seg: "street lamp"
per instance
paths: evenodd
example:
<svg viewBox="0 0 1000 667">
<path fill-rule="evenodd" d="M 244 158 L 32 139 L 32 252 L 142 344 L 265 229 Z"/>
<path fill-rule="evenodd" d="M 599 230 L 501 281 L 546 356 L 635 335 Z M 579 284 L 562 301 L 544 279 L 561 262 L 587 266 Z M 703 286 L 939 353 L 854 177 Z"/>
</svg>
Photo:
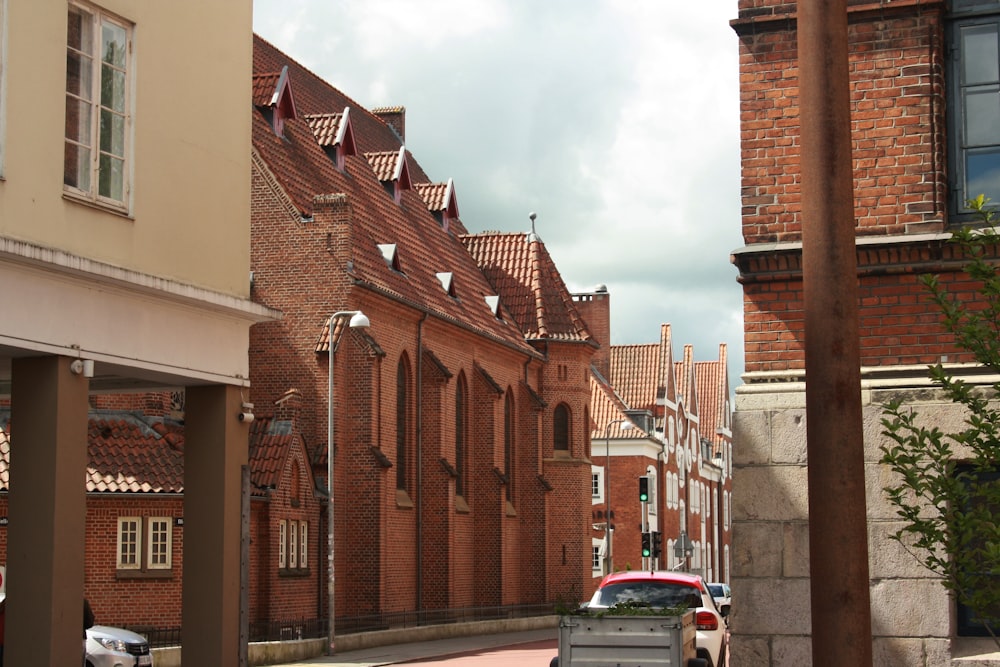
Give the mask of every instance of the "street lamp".
<svg viewBox="0 0 1000 667">
<path fill-rule="evenodd" d="M 328 422 L 327 478 L 328 506 L 328 610 L 329 618 L 328 635 L 329 645 L 328 650 L 331 655 L 335 652 L 335 577 L 334 554 L 334 530 L 335 526 L 334 511 L 334 358 L 335 351 L 334 342 L 334 327 L 337 319 L 350 316 L 349 327 L 354 328 L 367 329 L 370 325 L 370 320 L 359 310 L 352 311 L 339 311 L 330 316 L 328 323 Z"/>
<path fill-rule="evenodd" d="M 605 433 L 606 449 L 604 479 L 605 510 L 606 530 L 605 575 L 612 573 L 613 569 L 612 536 L 610 490 L 610 430 L 613 425 L 620 424 L 620 429 L 624 431 L 634 428 L 632 422 L 627 419 L 611 420 L 606 426 Z"/>
</svg>

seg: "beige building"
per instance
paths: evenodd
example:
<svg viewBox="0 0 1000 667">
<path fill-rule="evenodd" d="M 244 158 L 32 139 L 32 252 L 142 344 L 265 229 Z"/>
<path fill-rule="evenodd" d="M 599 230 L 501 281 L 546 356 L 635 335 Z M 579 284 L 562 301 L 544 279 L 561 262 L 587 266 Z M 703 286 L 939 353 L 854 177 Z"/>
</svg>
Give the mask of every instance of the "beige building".
<svg viewBox="0 0 1000 667">
<path fill-rule="evenodd" d="M 6 664 L 61 666 L 80 663 L 88 394 L 99 392 L 159 388 L 185 390 L 186 424 L 184 517 L 174 517 L 171 530 L 184 530 L 183 632 L 185 665 L 238 665 L 242 468 L 247 462 L 247 426 L 238 419 L 247 383 L 249 326 L 278 314 L 250 302 L 250 116 L 247 111 L 251 70 L 251 0 L 145 2 L 140 0 L 29 2 L 0 0 L 0 339 L 0 401 L 10 400 L 12 441 L 8 529 Z M 144 523 L 129 548 L 141 558 L 155 558 L 156 534 Z"/>
</svg>

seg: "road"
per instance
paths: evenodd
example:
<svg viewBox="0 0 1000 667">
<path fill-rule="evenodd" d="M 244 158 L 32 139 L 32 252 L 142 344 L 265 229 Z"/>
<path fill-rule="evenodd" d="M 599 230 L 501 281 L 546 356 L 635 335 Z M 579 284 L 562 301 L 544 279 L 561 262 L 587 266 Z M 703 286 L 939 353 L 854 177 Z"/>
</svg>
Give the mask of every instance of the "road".
<svg viewBox="0 0 1000 667">
<path fill-rule="evenodd" d="M 519 665 L 537 667 L 545 667 L 557 653 L 557 640 L 553 639 L 509 646 L 477 650 L 455 655 L 443 656 L 439 658 L 402 663 L 412 667 L 426 666 L 443 667 L 509 667 L 513 665 Z"/>
</svg>

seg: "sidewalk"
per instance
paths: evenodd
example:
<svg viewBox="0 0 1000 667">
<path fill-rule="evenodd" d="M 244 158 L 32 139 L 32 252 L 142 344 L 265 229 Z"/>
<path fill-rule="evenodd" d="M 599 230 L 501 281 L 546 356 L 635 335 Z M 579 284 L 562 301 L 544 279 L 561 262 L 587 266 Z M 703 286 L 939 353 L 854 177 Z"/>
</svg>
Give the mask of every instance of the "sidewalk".
<svg viewBox="0 0 1000 667">
<path fill-rule="evenodd" d="M 373 647 L 279 665 L 273 667 L 298 667 L 310 665 L 326 665 L 330 667 L 375 667 L 487 649 L 546 640 L 555 640 L 558 636 L 558 628 L 547 628 L 543 629 L 511 632 L 486 635 L 456 637 L 418 642 Z"/>
</svg>

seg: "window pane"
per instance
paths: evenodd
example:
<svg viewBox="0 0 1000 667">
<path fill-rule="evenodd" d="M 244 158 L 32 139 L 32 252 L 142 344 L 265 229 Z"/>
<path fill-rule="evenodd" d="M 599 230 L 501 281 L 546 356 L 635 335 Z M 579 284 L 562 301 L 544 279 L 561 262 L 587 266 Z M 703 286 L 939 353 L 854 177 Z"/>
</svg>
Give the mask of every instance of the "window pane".
<svg viewBox="0 0 1000 667">
<path fill-rule="evenodd" d="M 963 83 L 967 85 L 983 83 L 995 83 L 1000 77 L 1000 55 L 998 55 L 998 45 L 997 24 L 986 24 L 966 27 L 962 29 L 961 36 L 962 43 Z"/>
<path fill-rule="evenodd" d="M 64 184 L 85 191 L 90 189 L 90 173 L 89 169 L 90 157 L 90 151 L 86 147 L 67 142 L 65 147 L 64 168 Z"/>
<path fill-rule="evenodd" d="M 102 66 L 101 85 L 101 105 L 120 113 L 124 113 L 125 99 L 125 72 L 114 69 L 107 65 Z"/>
<path fill-rule="evenodd" d="M 67 95 L 66 104 L 65 137 L 68 139 L 88 147 L 90 143 L 90 123 L 91 113 L 89 104 Z"/>
<path fill-rule="evenodd" d="M 85 55 L 71 50 L 67 52 L 66 77 L 66 85 L 67 93 L 86 100 L 91 100 L 91 73 L 92 59 Z"/>
<path fill-rule="evenodd" d="M 119 157 L 124 157 L 125 131 L 125 117 L 105 109 L 101 109 L 100 146 L 101 151 Z"/>
<path fill-rule="evenodd" d="M 149 566 L 155 568 L 164 568 L 169 566 L 169 527 L 168 520 L 164 519 L 150 519 L 150 533 Z"/>
<path fill-rule="evenodd" d="M 92 16 L 79 7 L 70 6 L 68 10 L 68 18 L 67 45 L 75 50 L 90 53 L 93 47 L 92 30 Z"/>
<path fill-rule="evenodd" d="M 303 521 L 300 525 L 300 539 L 299 562 L 299 567 L 304 568 L 308 568 L 308 523 Z"/>
<path fill-rule="evenodd" d="M 119 545 L 118 566 L 121 568 L 134 568 L 139 566 L 139 541 L 140 537 L 139 528 L 139 519 L 119 519 Z"/>
<path fill-rule="evenodd" d="M 124 180 L 124 164 L 123 160 L 102 153 L 100 157 L 99 188 L 98 188 L 100 196 L 119 201 L 123 201 L 124 197 L 124 188 L 123 184 Z"/>
<path fill-rule="evenodd" d="M 1000 89 L 992 87 L 988 89 L 981 88 L 975 91 L 968 91 L 966 95 L 966 139 L 965 144 L 970 147 L 1000 144 Z"/>
<path fill-rule="evenodd" d="M 119 68 L 124 68 L 125 64 L 127 44 L 127 35 L 125 29 L 120 26 L 105 21 L 102 27 L 102 44 L 101 53 L 102 61 L 113 65 Z"/>
<path fill-rule="evenodd" d="M 996 202 L 1000 201 L 1000 149 L 991 151 L 973 152 L 968 152 L 966 158 L 966 190 L 967 198 L 972 198 L 984 194 Z"/>
</svg>

